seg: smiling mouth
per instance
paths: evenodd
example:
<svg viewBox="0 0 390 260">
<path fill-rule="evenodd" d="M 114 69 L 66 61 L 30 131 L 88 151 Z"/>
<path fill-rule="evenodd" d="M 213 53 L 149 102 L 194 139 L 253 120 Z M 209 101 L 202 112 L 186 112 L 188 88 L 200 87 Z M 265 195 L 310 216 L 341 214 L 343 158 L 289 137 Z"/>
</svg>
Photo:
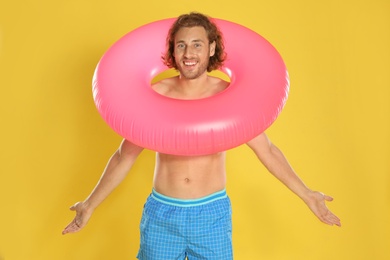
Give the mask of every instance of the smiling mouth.
<svg viewBox="0 0 390 260">
<path fill-rule="evenodd" d="M 194 66 L 198 63 L 195 61 L 185 61 L 182 63 L 186 66 Z"/>
</svg>

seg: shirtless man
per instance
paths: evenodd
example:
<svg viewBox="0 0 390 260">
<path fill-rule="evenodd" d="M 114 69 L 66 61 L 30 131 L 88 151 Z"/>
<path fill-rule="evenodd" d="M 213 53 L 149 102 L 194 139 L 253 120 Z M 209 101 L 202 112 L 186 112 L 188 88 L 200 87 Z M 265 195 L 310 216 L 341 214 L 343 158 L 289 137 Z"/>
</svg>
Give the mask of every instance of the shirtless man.
<svg viewBox="0 0 390 260">
<path fill-rule="evenodd" d="M 139 259 L 158 260 L 181 259 L 201 259 L 228 260 L 233 258 L 231 246 L 231 212 L 229 199 L 226 194 L 225 151 L 214 154 L 199 156 L 181 156 L 157 153 L 152 193 L 146 202 L 141 223 L 141 247 L 138 255 Z M 167 66 L 176 68 L 180 72 L 179 76 L 163 80 L 154 85 L 153 89 L 163 95 L 180 99 L 196 99 L 211 96 L 227 88 L 228 83 L 220 79 L 209 76 L 207 72 L 220 67 L 224 59 L 224 53 L 221 35 L 217 28 L 206 16 L 196 13 L 190 13 L 179 17 L 168 33 L 167 53 L 163 58 Z M 280 150 L 262 133 L 247 143 L 259 159 L 272 174 L 304 201 L 313 213 L 323 222 L 330 225 L 341 225 L 339 218 L 329 211 L 325 204 L 326 200 L 332 202 L 332 198 L 319 192 L 313 191 L 306 186 L 293 170 Z M 127 140 L 123 140 L 118 149 L 110 159 L 98 183 L 92 192 L 84 201 L 77 203 L 70 208 L 76 212 L 76 218 L 64 229 L 63 234 L 77 232 L 85 226 L 95 209 L 122 181 L 143 149 Z"/>
</svg>

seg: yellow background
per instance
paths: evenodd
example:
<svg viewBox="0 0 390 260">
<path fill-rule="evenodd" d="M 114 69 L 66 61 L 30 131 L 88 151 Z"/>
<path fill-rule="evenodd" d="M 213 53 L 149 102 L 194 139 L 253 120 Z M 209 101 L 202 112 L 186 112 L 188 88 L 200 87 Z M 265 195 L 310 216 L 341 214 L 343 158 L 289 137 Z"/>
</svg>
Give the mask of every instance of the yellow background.
<svg viewBox="0 0 390 260">
<path fill-rule="evenodd" d="M 0 0 L 1 167 L 0 172 L 0 259 L 12 260 L 111 259 L 135 259 L 139 244 L 138 225 L 143 204 L 151 188 L 154 152 L 144 151 L 126 180 L 98 209 L 88 225 L 80 234 L 61 236 L 62 228 L 74 217 L 67 207 L 87 196 L 97 181 L 109 157 L 116 149 L 121 139 L 102 120 L 96 110 L 91 96 L 91 80 L 96 63 L 109 46 L 129 31 L 146 23 L 195 10 L 244 25 L 263 35 L 279 50 L 286 62 L 291 78 L 291 91 L 286 107 L 276 122 L 266 133 L 283 151 L 293 166 L 308 185 L 334 196 L 335 201 L 328 205 L 342 220 L 343 228 L 330 227 L 320 223 L 301 201 L 270 175 L 245 145 L 228 152 L 228 189 L 233 205 L 235 259 L 328 259 L 390 259 L 390 139 L 390 2 L 386 0 L 273 1 L 253 0 L 198 1 L 172 0 L 132 1 L 128 0 L 96 1 L 69 0 L 65 1 L 37 0 L 12 1 Z M 242 47 L 250 54 L 243 41 Z"/>
</svg>

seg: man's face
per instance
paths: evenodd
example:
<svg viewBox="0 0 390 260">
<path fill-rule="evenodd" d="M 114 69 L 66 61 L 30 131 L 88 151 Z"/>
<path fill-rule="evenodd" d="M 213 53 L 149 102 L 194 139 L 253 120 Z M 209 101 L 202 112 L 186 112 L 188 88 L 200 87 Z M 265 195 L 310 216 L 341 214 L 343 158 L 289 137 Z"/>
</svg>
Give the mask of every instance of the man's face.
<svg viewBox="0 0 390 260">
<path fill-rule="evenodd" d="M 184 27 L 179 30 L 176 34 L 175 38 L 174 55 L 177 66 L 179 71 L 182 76 L 188 79 L 193 79 L 197 78 L 207 71 L 207 67 L 209 62 L 209 58 L 214 55 L 215 49 L 215 42 L 209 44 L 206 32 L 204 28 L 200 26 L 194 27 Z"/>
</svg>

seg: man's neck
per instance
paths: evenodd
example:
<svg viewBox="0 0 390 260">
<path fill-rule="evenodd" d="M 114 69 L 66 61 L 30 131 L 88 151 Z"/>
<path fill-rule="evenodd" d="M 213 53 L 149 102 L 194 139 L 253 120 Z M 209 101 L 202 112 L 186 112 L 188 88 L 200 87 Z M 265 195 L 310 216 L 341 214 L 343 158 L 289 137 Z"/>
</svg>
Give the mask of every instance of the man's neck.
<svg viewBox="0 0 390 260">
<path fill-rule="evenodd" d="M 193 96 L 194 95 L 203 93 L 208 86 L 208 79 L 209 77 L 206 72 L 205 73 L 198 77 L 194 79 L 189 79 L 179 75 L 178 80 L 178 88 L 180 88 L 180 92 L 184 93 L 184 94 Z"/>
</svg>

